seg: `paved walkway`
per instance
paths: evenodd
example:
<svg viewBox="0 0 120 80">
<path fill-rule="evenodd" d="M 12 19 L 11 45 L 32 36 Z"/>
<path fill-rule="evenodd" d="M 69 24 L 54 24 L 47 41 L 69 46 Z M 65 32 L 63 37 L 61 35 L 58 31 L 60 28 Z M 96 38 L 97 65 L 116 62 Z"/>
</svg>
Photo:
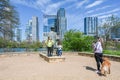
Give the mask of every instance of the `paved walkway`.
<svg viewBox="0 0 120 80">
<path fill-rule="evenodd" d="M 53 63 L 49 63 L 45 61 L 41 58 L 40 58 L 38 54 L 31 54 L 27 56 L 27 55 L 12 56 L 8 57 L 0 57 L 0 80 L 120 80 L 120 62 L 111 61 L 112 66 L 111 69 L 111 74 L 106 77 L 102 76 L 99 76 L 99 75 L 95 73 L 96 65 L 94 58 L 82 56 L 75 55 L 67 55 L 69 54 L 64 55 L 66 58 L 65 62 Z"/>
</svg>

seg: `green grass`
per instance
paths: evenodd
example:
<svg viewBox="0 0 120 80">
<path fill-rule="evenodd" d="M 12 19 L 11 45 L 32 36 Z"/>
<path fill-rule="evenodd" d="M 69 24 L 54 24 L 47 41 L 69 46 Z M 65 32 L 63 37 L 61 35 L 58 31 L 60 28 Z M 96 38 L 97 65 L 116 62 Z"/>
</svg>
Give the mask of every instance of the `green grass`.
<svg viewBox="0 0 120 80">
<path fill-rule="evenodd" d="M 120 56 L 120 49 L 119 51 L 117 50 L 104 50 L 103 52 L 104 54 L 115 55 Z"/>
<path fill-rule="evenodd" d="M 103 54 L 112 55 L 120 56 L 120 50 L 105 50 L 104 49 Z M 93 51 L 82 51 L 85 52 L 93 53 Z"/>
</svg>

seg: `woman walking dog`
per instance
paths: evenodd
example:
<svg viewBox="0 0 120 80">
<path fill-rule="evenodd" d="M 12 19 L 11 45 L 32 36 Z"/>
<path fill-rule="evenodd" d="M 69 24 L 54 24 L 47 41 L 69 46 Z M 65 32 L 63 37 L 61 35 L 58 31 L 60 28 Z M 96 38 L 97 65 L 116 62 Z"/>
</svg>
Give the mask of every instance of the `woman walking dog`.
<svg viewBox="0 0 120 80">
<path fill-rule="evenodd" d="M 100 38 L 98 38 L 96 43 L 95 46 L 94 50 L 95 49 L 94 51 L 94 55 L 96 62 L 97 66 L 97 70 L 96 73 L 100 73 L 100 65 L 102 64 L 103 60 L 102 61 L 103 54 L 102 41 L 102 39 Z"/>
</svg>

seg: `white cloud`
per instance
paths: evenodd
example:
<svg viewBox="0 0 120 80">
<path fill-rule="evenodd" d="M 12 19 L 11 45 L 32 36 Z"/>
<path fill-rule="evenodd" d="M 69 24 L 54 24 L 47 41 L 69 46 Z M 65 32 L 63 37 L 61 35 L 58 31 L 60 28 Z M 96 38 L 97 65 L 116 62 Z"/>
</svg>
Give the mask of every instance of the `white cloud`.
<svg viewBox="0 0 120 80">
<path fill-rule="evenodd" d="M 98 16 L 106 14 L 112 14 L 112 13 L 120 11 L 120 8 L 117 8 L 110 11 L 107 11 L 102 13 L 90 15 L 93 16 Z"/>
<path fill-rule="evenodd" d="M 85 13 L 88 14 L 89 14 L 95 11 L 96 10 L 90 10 Z"/>
<path fill-rule="evenodd" d="M 13 1 L 15 0 L 11 0 L 9 1 L 13 2 L 17 4 L 21 4 L 35 9 L 40 10 L 44 13 L 42 14 L 56 14 L 57 10 L 61 7 L 62 7 L 62 5 L 69 3 L 75 2 L 78 0 L 63 0 L 55 2 L 54 2 L 51 0 L 36 0 L 34 1 L 30 0 L 32 1 L 26 0 L 19 0 Z M 67 6 L 69 6 L 68 4 Z"/>
<path fill-rule="evenodd" d="M 37 0 L 34 5 L 35 6 L 39 8 L 42 7 L 40 8 L 45 8 L 47 4 L 48 6 L 48 4 L 52 2 L 49 0 Z M 32 4 L 32 6 L 33 6 L 33 5 Z"/>
<path fill-rule="evenodd" d="M 60 2 L 49 4 L 50 5 L 46 6 L 46 9 L 44 13 L 47 14 L 56 14 L 56 13 L 58 9 L 59 8 L 61 8 L 59 7 L 65 3 L 66 2 L 62 1 Z"/>
<path fill-rule="evenodd" d="M 101 19 L 111 16 L 113 14 L 108 14 L 106 15 L 98 16 L 99 19 Z"/>
<path fill-rule="evenodd" d="M 86 8 L 90 8 L 101 4 L 102 2 L 103 4 L 103 0 L 97 0 L 91 4 L 87 5 Z"/>
<path fill-rule="evenodd" d="M 106 9 L 107 8 L 112 7 L 108 5 L 108 6 L 101 7 L 96 9 L 87 11 L 86 14 L 89 14 L 97 11 Z"/>
<path fill-rule="evenodd" d="M 21 4 L 26 6 L 29 7 L 40 10 L 43 12 L 45 11 L 46 4 L 47 5 L 51 3 L 51 0 L 38 0 L 34 1 L 30 0 L 32 1 L 26 0 L 19 0 L 13 1 L 15 0 L 9 0 L 12 2 L 17 4 Z"/>
<path fill-rule="evenodd" d="M 113 6 L 111 5 L 112 6 L 108 5 L 106 6 L 104 6 L 97 9 L 98 10 L 105 9 Z"/>
<path fill-rule="evenodd" d="M 46 9 L 46 7 L 52 3 L 50 0 L 38 0 L 34 3 L 33 8 L 40 10 L 41 10 L 41 12 L 45 13 Z"/>
<path fill-rule="evenodd" d="M 65 4 L 73 2 L 76 2 L 76 0 L 62 0 L 64 1 L 59 1 L 55 3 L 52 3 L 47 6 L 45 6 L 46 8 L 45 12 L 43 13 L 48 14 L 56 14 L 57 10 Z M 67 6 L 69 6 L 68 4 Z"/>
<path fill-rule="evenodd" d="M 84 0 L 76 4 L 76 8 L 80 8 L 81 7 L 86 3 L 88 2 L 88 0 Z"/>
</svg>

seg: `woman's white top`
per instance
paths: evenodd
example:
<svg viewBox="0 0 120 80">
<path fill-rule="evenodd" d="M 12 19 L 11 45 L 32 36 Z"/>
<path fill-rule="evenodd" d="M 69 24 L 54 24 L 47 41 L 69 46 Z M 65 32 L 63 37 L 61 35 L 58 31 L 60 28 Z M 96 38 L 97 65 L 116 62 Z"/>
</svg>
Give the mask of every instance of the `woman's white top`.
<svg viewBox="0 0 120 80">
<path fill-rule="evenodd" d="M 102 47 L 101 42 L 97 42 L 95 45 L 95 53 L 102 53 L 103 52 L 103 48 Z"/>
</svg>

